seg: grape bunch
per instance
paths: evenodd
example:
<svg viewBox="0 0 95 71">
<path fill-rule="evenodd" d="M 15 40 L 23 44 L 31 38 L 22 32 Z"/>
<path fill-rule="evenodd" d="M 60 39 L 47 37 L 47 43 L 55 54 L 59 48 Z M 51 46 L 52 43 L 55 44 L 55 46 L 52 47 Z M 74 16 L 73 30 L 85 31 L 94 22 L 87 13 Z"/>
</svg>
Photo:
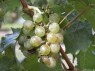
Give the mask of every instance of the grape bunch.
<svg viewBox="0 0 95 71">
<path fill-rule="evenodd" d="M 45 24 L 41 21 L 43 21 L 43 17 L 42 14 L 38 13 L 36 13 L 35 15 L 34 13 L 33 20 L 34 21 L 28 20 L 27 20 L 23 23 L 23 27 L 21 36 L 19 38 L 18 43 L 22 46 L 24 47 L 22 52 L 24 52 L 22 53 L 26 56 L 32 52 L 33 54 L 32 50 L 33 51 L 35 50 L 38 54 L 39 58 L 40 56 L 40 61 L 44 63 L 47 67 L 52 68 L 56 66 L 56 60 L 58 59 L 58 55 L 60 50 L 60 43 L 62 43 L 64 38 L 63 39 L 63 34 L 61 33 L 61 29 L 58 23 L 60 19 L 58 15 L 59 14 L 54 13 L 49 16 L 49 23 L 47 24 Z M 26 53 L 28 54 L 25 54 Z"/>
</svg>

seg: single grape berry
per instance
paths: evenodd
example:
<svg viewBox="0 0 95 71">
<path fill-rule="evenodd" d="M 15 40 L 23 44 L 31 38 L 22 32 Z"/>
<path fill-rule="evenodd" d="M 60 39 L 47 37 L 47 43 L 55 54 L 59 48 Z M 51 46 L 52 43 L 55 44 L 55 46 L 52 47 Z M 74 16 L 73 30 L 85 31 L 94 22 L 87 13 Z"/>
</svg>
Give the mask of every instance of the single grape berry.
<svg viewBox="0 0 95 71">
<path fill-rule="evenodd" d="M 53 33 L 48 33 L 47 36 L 47 41 L 50 43 L 55 43 L 57 40 L 57 36 Z"/>
<path fill-rule="evenodd" d="M 27 37 L 23 35 L 21 36 L 20 37 L 18 41 L 19 44 L 21 45 L 25 44 L 24 43 L 27 39 Z"/>
<path fill-rule="evenodd" d="M 54 68 L 56 65 L 56 61 L 53 57 L 49 57 L 49 63 L 47 64 L 46 62 L 46 66 L 50 68 Z"/>
<path fill-rule="evenodd" d="M 58 39 L 57 41 L 60 43 L 63 42 L 64 38 L 63 39 L 63 34 L 61 33 L 57 33 L 56 35 Z"/>
<path fill-rule="evenodd" d="M 59 24 L 58 24 L 54 22 L 50 24 L 49 27 L 50 32 L 55 33 L 57 33 L 60 29 Z"/>
<path fill-rule="evenodd" d="M 48 55 L 50 52 L 50 47 L 47 45 L 45 44 L 41 46 L 39 50 L 39 54 L 42 55 Z"/>
<path fill-rule="evenodd" d="M 51 14 L 49 18 L 50 23 L 51 22 L 55 22 L 58 23 L 60 19 L 58 14 L 56 13 L 52 14 Z"/>
<path fill-rule="evenodd" d="M 28 30 L 32 30 L 34 26 L 33 22 L 30 20 L 28 20 L 23 23 L 24 28 Z"/>
<path fill-rule="evenodd" d="M 60 44 L 56 43 L 52 44 L 51 43 L 50 48 L 52 53 L 58 53 L 60 49 Z"/>
<path fill-rule="evenodd" d="M 30 42 L 29 38 L 25 43 L 24 41 L 24 45 L 25 49 L 29 50 L 33 49 L 33 47 L 30 43 Z"/>
<path fill-rule="evenodd" d="M 37 26 L 35 29 L 35 34 L 40 37 L 43 37 L 45 34 L 45 29 L 41 26 Z"/>
<path fill-rule="evenodd" d="M 23 34 L 27 36 L 29 36 L 31 34 L 31 30 L 24 28 L 23 29 Z"/>
<path fill-rule="evenodd" d="M 47 56 L 43 56 L 41 57 L 42 61 L 46 64 L 49 64 L 49 57 Z"/>
<path fill-rule="evenodd" d="M 42 41 L 42 39 L 40 37 L 36 36 L 32 36 L 30 40 L 30 44 L 34 47 L 37 47 L 41 45 Z"/>
<path fill-rule="evenodd" d="M 39 23 L 43 20 L 43 16 L 39 13 L 35 13 L 37 14 L 34 14 L 33 18 L 34 22 Z"/>
</svg>

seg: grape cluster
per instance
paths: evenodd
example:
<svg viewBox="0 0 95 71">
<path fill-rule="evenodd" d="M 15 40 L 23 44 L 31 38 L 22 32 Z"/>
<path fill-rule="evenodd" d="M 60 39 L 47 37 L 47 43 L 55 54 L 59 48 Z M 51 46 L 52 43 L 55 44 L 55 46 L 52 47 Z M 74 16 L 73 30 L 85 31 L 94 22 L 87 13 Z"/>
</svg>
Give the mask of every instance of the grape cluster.
<svg viewBox="0 0 95 71">
<path fill-rule="evenodd" d="M 61 30 L 59 24 L 58 25 L 59 19 L 58 14 L 55 13 L 50 15 L 49 18 L 49 23 L 47 25 L 43 23 L 42 24 L 43 18 L 42 14 L 38 13 L 36 13 L 35 15 L 34 13 L 33 20 L 34 21 L 28 20 L 26 20 L 23 25 L 22 33 L 23 33 L 19 38 L 18 42 L 21 46 L 22 44 L 24 48 L 22 49 L 24 49 L 23 52 L 24 55 L 28 55 L 30 53 L 28 51 L 34 50 L 35 49 L 38 54 L 38 57 L 39 55 L 41 61 L 48 67 L 51 68 L 56 66 L 56 62 L 58 54 L 60 50 L 60 43 L 64 42 L 63 41 L 63 33 L 62 35 Z M 28 53 L 28 54 L 24 54 L 24 53 Z"/>
</svg>

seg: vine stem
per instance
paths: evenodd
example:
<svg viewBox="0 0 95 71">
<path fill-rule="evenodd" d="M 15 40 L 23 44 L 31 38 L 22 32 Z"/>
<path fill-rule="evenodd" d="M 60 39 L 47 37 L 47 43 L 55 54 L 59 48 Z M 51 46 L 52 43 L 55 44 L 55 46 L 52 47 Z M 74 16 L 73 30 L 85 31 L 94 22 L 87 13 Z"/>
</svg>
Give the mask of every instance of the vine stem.
<svg viewBox="0 0 95 71">
<path fill-rule="evenodd" d="M 76 20 L 88 10 L 89 10 L 90 7 L 88 6 L 80 12 L 76 17 L 66 24 L 63 28 L 63 30 L 66 29 Z"/>
<path fill-rule="evenodd" d="M 74 66 L 73 65 L 66 54 L 62 48 L 61 46 L 60 48 L 60 52 L 62 55 L 64 59 L 68 65 L 69 66 L 69 70 L 72 71 L 74 70 Z"/>
<path fill-rule="evenodd" d="M 26 1 L 27 0 L 20 0 L 21 3 L 23 7 L 24 12 L 26 13 L 31 17 L 33 17 L 34 13 L 31 8 L 30 10 L 28 7 L 29 6 Z"/>
<path fill-rule="evenodd" d="M 72 10 L 61 20 L 59 24 L 60 24 L 71 14 L 74 10 L 75 9 Z"/>
</svg>

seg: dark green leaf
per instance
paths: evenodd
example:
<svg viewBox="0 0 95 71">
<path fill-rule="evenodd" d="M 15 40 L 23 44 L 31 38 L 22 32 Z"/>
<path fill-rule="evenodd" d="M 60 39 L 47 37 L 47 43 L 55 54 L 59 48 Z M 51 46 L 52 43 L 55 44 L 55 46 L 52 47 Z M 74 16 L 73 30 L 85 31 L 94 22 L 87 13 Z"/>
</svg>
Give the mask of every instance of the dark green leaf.
<svg viewBox="0 0 95 71">
<path fill-rule="evenodd" d="M 95 59 L 95 55 L 93 51 L 95 50 L 95 46 L 93 47 L 91 46 L 88 50 L 84 52 L 80 51 L 78 55 L 77 54 L 78 62 L 78 67 L 82 69 L 93 69 L 91 71 L 94 69 L 95 69 L 95 65 L 94 61 Z"/>
<path fill-rule="evenodd" d="M 86 20 L 83 24 L 83 22 L 77 22 L 75 23 L 67 29 L 64 33 L 64 42 L 66 46 L 67 52 L 74 53 L 78 50 L 80 50 L 85 51 L 89 46 L 92 42 L 92 29 L 88 22 Z"/>
<path fill-rule="evenodd" d="M 15 55 L 15 50 L 12 50 L 12 46 L 15 47 L 15 43 L 13 44 L 10 46 L 8 46 L 10 47 L 6 49 L 2 55 L 2 58 L 0 58 L 0 71 L 19 71 L 20 70 L 21 71 L 18 66 L 17 61 Z M 1 54 L 1 53 L 0 52 L 0 54 Z"/>
<path fill-rule="evenodd" d="M 22 64 L 25 69 L 25 71 L 63 71 L 62 67 L 61 67 L 60 63 L 57 63 L 57 66 L 54 68 L 50 68 L 46 67 L 43 63 L 39 62 L 38 63 L 38 59 L 37 55 L 32 55 L 30 56 L 23 61 Z"/>
</svg>

